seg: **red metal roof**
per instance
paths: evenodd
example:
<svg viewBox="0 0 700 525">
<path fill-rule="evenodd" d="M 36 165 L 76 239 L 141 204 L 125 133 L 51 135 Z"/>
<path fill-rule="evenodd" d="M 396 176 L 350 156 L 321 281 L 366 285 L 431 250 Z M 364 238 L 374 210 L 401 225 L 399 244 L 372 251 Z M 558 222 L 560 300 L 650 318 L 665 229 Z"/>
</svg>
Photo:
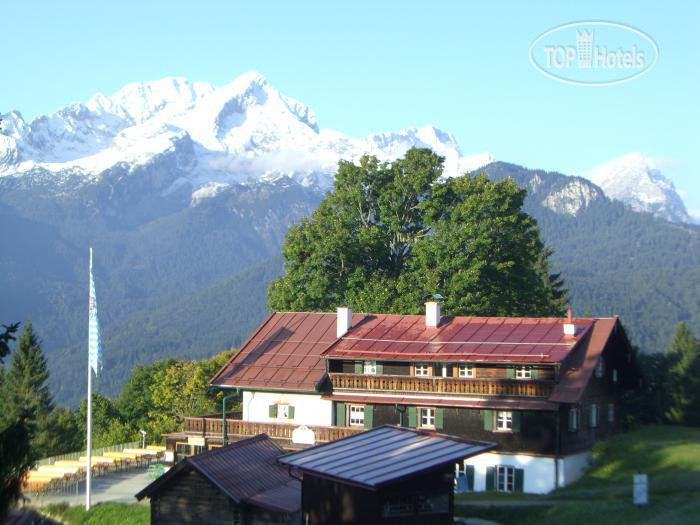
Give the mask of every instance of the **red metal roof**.
<svg viewBox="0 0 700 525">
<path fill-rule="evenodd" d="M 554 402 L 563 403 L 574 403 L 579 402 L 594 370 L 618 322 L 618 318 L 603 318 L 597 319 L 592 329 L 585 339 L 566 361 L 562 368 L 559 381 L 555 386 L 549 399 Z"/>
<path fill-rule="evenodd" d="M 562 361 L 595 323 L 595 319 L 585 318 L 576 318 L 577 334 L 573 336 L 564 336 L 563 326 L 567 321 L 563 318 L 452 317 L 444 317 L 438 327 L 426 327 L 423 315 L 367 314 L 346 334 L 323 354 L 328 358 L 421 361 L 465 361 L 543 363 L 556 363 Z"/>
<path fill-rule="evenodd" d="M 439 327 L 425 327 L 425 316 L 419 315 L 371 314 L 354 314 L 352 327 L 344 337 L 336 339 L 336 313 L 300 313 L 278 312 L 270 315 L 251 336 L 236 354 L 211 380 L 212 385 L 264 389 L 315 392 L 325 373 L 323 358 L 419 361 L 528 363 L 562 363 L 562 376 L 549 401 L 560 402 L 576 402 L 580 397 L 595 365 L 617 323 L 617 318 L 574 318 L 578 333 L 574 336 L 565 336 L 563 330 L 564 318 L 444 317 Z M 483 401 L 469 406 L 492 406 L 492 401 Z"/>
<path fill-rule="evenodd" d="M 210 381 L 212 385 L 308 391 L 315 391 L 317 382 L 324 376 L 324 364 L 321 355 L 336 339 L 336 313 L 301 313 L 277 312 L 271 314 L 233 357 Z M 358 322 L 361 316 L 354 316 L 353 323 Z"/>
</svg>

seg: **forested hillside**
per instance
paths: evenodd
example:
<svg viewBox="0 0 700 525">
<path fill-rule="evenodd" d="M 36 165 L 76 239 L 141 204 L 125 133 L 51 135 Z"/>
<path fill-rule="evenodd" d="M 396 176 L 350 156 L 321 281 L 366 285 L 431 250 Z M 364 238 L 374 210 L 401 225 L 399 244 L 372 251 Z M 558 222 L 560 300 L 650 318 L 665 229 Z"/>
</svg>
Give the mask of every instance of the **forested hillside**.
<svg viewBox="0 0 700 525">
<path fill-rule="evenodd" d="M 685 321 L 697 329 L 700 325 L 700 226 L 671 223 L 654 217 L 650 214 L 634 212 L 624 206 L 601 195 L 592 199 L 573 215 L 552 210 L 545 203 L 548 196 L 571 187 L 578 180 L 582 186 L 591 185 L 588 181 L 502 163 L 493 163 L 484 169 L 494 178 L 510 176 L 530 192 L 524 209 L 537 218 L 545 242 L 554 249 L 553 259 L 556 270 L 562 272 L 570 292 L 571 302 L 577 314 L 620 315 L 632 341 L 647 353 L 664 351 L 678 321 Z"/>
<path fill-rule="evenodd" d="M 103 330 L 105 368 L 96 388 L 109 395 L 116 395 L 134 366 L 166 357 L 201 358 L 238 344 L 265 315 L 266 286 L 281 270 L 280 247 L 289 225 L 310 214 L 322 199 L 321 191 L 286 179 L 235 186 L 194 203 L 190 193 L 165 193 L 155 181 L 164 174 L 145 171 L 137 173 L 111 172 L 90 185 L 81 180 L 52 185 L 50 175 L 38 174 L 33 179 L 0 177 L 0 234 L 8 247 L 0 252 L 1 323 L 31 320 L 42 337 L 51 372 L 51 388 L 58 402 L 75 406 L 84 394 L 87 324 L 87 245 L 94 246 L 98 307 Z M 529 192 L 524 209 L 537 219 L 544 239 L 553 250 L 554 271 L 563 272 L 576 314 L 620 315 L 633 342 L 647 353 L 664 349 L 677 321 L 687 321 L 696 331 L 700 325 L 700 227 L 673 224 L 631 211 L 604 196 L 600 189 L 584 179 L 531 170 L 505 163 L 493 163 L 483 169 L 493 178 L 510 176 Z"/>
</svg>

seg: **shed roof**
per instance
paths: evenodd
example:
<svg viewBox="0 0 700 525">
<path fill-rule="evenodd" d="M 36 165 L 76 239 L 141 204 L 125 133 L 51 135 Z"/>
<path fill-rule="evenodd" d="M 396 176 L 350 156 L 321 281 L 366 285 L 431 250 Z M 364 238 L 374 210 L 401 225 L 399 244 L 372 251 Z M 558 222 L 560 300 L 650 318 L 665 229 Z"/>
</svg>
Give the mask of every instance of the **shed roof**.
<svg viewBox="0 0 700 525">
<path fill-rule="evenodd" d="M 596 320 L 591 318 L 576 318 L 577 333 L 573 336 L 564 336 L 563 325 L 568 321 L 563 318 L 475 317 L 443 317 L 438 327 L 426 327 L 424 315 L 367 314 L 348 333 L 323 353 L 328 358 L 423 361 L 547 363 L 561 362 L 585 335 Z"/>
<path fill-rule="evenodd" d="M 371 489 L 376 489 L 386 484 L 433 470 L 447 464 L 479 454 L 497 446 L 493 443 L 469 440 L 428 431 L 385 425 L 331 442 L 281 456 L 279 462 L 299 469 L 303 472 Z"/>
<path fill-rule="evenodd" d="M 282 453 L 282 449 L 265 434 L 261 434 L 184 459 L 137 494 L 136 498 L 140 500 L 156 493 L 171 482 L 175 481 L 180 473 L 195 470 L 236 504 L 246 503 L 279 512 L 294 512 L 301 507 L 301 490 L 299 481 L 289 476 L 287 470 L 278 463 L 277 459 Z"/>
</svg>

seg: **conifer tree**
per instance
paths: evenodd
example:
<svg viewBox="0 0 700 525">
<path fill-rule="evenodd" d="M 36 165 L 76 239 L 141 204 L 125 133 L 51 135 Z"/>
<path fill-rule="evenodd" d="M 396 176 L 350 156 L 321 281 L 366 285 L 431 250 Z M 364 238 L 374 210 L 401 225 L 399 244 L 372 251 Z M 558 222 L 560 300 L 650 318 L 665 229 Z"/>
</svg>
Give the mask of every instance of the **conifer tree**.
<svg viewBox="0 0 700 525">
<path fill-rule="evenodd" d="M 21 493 L 21 481 L 24 474 L 30 465 L 29 450 L 29 432 L 26 414 L 15 415 L 13 411 L 7 410 L 7 385 L 6 376 L 3 366 L 3 361 L 10 351 L 9 342 L 15 339 L 14 335 L 19 325 L 14 323 L 13 325 L 3 325 L 0 335 L 0 401 L 5 409 L 0 411 L 0 522 L 4 522 L 7 511 L 19 498 Z"/>
<path fill-rule="evenodd" d="M 677 424 L 700 425 L 700 341 L 695 337 L 686 323 L 681 322 L 677 326 L 669 352 L 669 366 L 667 378 L 668 404 L 666 416 L 669 421 Z"/>
<path fill-rule="evenodd" d="M 30 428 L 32 458 L 37 459 L 51 449 L 55 438 L 52 428 L 53 419 L 52 414 L 54 408 L 52 399 L 47 383 L 49 377 L 48 366 L 41 347 L 41 343 L 34 331 L 31 323 L 26 323 L 22 332 L 17 341 L 17 350 L 14 354 L 10 368 L 7 374 L 6 394 L 8 399 L 8 408 L 14 413 L 15 417 L 26 415 Z"/>
</svg>

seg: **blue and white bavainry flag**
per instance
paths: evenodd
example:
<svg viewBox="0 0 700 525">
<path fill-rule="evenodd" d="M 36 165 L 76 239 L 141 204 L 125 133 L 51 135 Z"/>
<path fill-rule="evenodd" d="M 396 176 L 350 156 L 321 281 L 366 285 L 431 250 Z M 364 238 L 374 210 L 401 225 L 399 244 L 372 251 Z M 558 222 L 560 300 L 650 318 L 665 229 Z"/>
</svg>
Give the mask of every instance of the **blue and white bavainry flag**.
<svg viewBox="0 0 700 525">
<path fill-rule="evenodd" d="M 89 360 L 89 365 L 97 376 L 102 369 L 102 358 L 100 336 L 95 289 L 92 271 L 92 248 L 90 248 L 89 283 L 89 342 L 88 346 Z"/>
</svg>

